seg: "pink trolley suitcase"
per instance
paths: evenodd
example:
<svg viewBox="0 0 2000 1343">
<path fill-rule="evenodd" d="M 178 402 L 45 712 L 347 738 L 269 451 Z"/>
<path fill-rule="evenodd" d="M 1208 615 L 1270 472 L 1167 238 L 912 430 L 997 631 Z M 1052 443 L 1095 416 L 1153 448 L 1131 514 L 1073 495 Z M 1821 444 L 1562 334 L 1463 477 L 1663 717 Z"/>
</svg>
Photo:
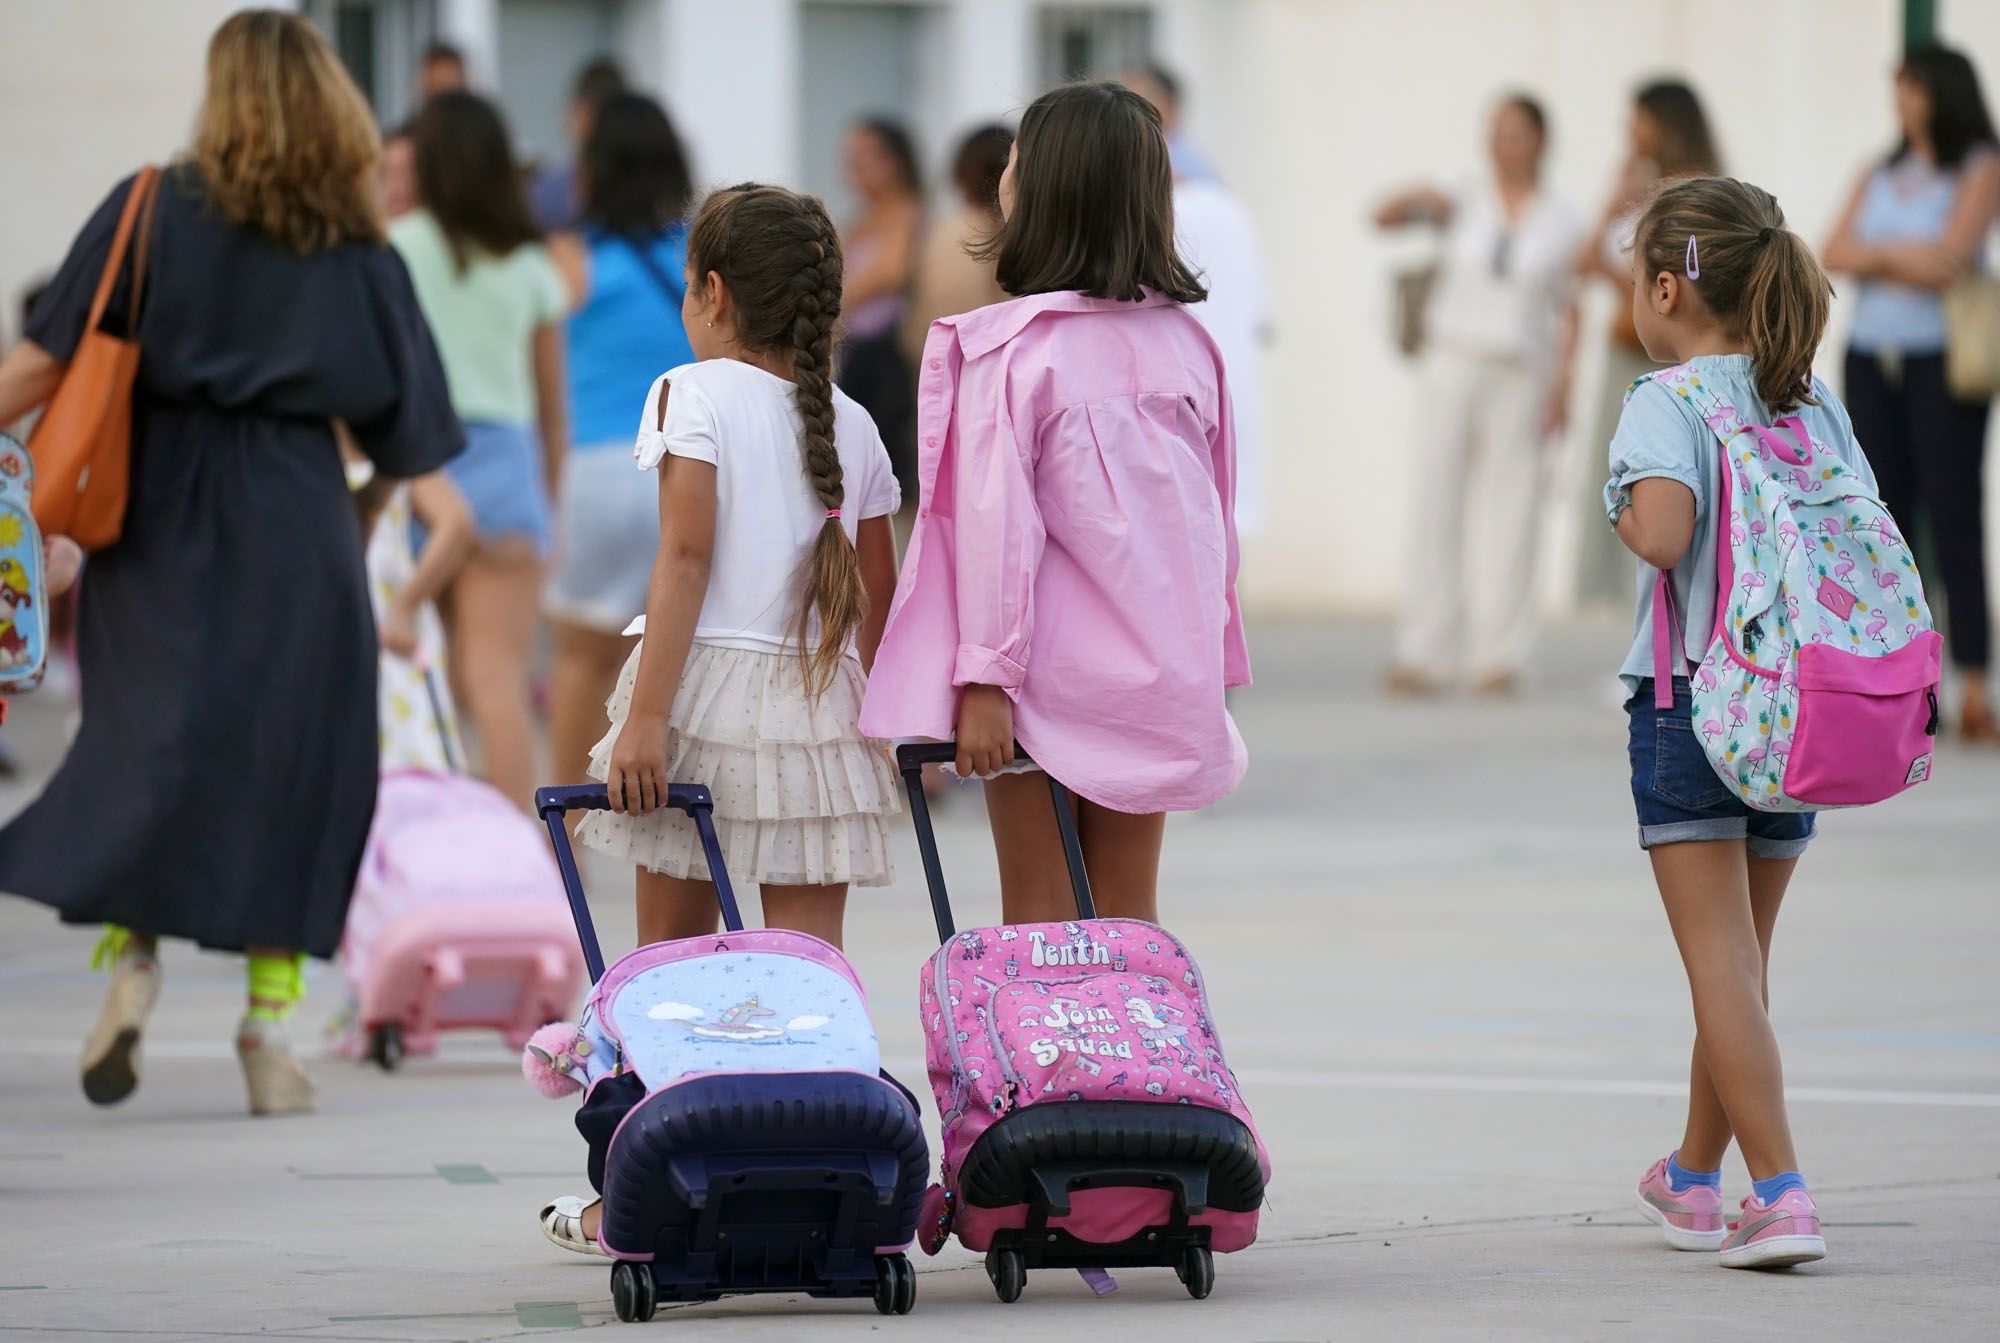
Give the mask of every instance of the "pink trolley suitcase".
<svg viewBox="0 0 2000 1343">
<path fill-rule="evenodd" d="M 442 1030 L 495 1029 L 518 1051 L 537 1028 L 570 1015 L 586 984 L 585 964 L 573 932 L 557 866 L 538 827 L 491 787 L 469 777 L 418 770 L 386 772 L 343 939 L 342 958 L 356 1010 L 351 1052 L 361 1051 L 386 1070 L 396 1068 L 406 1053 L 432 1053 Z"/>
<path fill-rule="evenodd" d="M 1271 1165 L 1221 1050 L 1199 970 L 1181 942 L 1152 922 L 1096 918 L 1068 790 L 1049 778 L 1079 917 L 1074 921 L 955 930 L 921 779 L 923 765 L 951 760 L 951 744 L 911 744 L 896 751 L 916 828 L 941 945 L 922 973 L 920 996 L 928 1069 L 942 1119 L 941 1177 L 928 1195 L 918 1242 L 933 1255 L 953 1233 L 970 1249 L 986 1252 L 986 1272 L 1002 1302 L 1018 1300 L 1029 1268 L 1074 1267 L 1101 1293 L 1112 1289 L 1113 1267 L 1171 1267 L 1194 1298 L 1206 1298 L 1213 1284 L 1213 1253 L 1240 1250 L 1254 1241 Z"/>
</svg>

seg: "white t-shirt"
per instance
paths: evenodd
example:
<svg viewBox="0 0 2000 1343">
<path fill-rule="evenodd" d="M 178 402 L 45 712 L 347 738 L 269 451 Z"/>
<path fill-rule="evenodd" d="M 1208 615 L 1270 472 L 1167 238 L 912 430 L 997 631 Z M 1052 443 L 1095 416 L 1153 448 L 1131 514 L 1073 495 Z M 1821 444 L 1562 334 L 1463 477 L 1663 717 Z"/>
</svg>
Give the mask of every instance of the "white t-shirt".
<svg viewBox="0 0 2000 1343">
<path fill-rule="evenodd" d="M 802 595 L 801 575 L 827 515 L 811 485 L 803 462 L 795 384 L 745 362 L 715 358 L 674 368 L 657 380 L 648 395 L 634 454 L 640 470 L 655 469 L 668 454 L 716 466 L 717 512 L 709 581 L 694 637 L 700 642 L 757 651 L 783 651 L 792 646 L 792 627 Z M 895 514 L 901 497 L 886 448 L 872 419 L 857 402 L 835 389 L 835 442 L 845 489 L 841 525 L 853 541 L 861 520 Z M 644 633 L 645 617 L 640 616 L 625 633 Z M 664 426 L 660 427 L 660 397 L 667 396 Z"/>
<path fill-rule="evenodd" d="M 1177 180 L 1174 190 L 1175 224 L 1182 255 L 1200 272 L 1210 298 L 1187 309 L 1206 327 L 1221 353 L 1234 411 L 1237 457 L 1235 522 L 1240 536 L 1253 536 L 1261 526 L 1265 512 L 1263 348 L 1270 317 L 1262 263 L 1253 221 L 1245 207 L 1213 177 Z"/>
<path fill-rule="evenodd" d="M 1446 235 L 1442 274 L 1427 317 L 1429 336 L 1436 343 L 1469 353 L 1518 359 L 1540 366 L 1555 361 L 1561 337 L 1560 318 L 1578 286 L 1574 261 L 1589 229 L 1582 217 L 1564 201 L 1543 190 L 1532 196 L 1516 219 L 1508 221 L 1496 188 L 1489 183 L 1456 194 L 1453 216 Z"/>
</svg>

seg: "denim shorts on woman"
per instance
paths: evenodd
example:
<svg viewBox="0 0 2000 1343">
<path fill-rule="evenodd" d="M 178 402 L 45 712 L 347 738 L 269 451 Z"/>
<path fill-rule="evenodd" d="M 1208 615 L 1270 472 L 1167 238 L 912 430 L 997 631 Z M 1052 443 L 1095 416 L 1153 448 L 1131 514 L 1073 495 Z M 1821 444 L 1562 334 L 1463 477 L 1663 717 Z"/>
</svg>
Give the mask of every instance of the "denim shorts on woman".
<svg viewBox="0 0 2000 1343">
<path fill-rule="evenodd" d="M 1716 773 L 1693 729 L 1690 684 L 1680 677 L 1674 680 L 1674 708 L 1665 711 L 1654 706 L 1654 683 L 1650 678 L 1642 680 L 1625 706 L 1630 720 L 1629 753 L 1632 766 L 1632 785 L 1642 850 L 1673 843 L 1715 840 L 1746 840 L 1749 854 L 1766 859 L 1787 859 L 1801 855 L 1816 831 L 1814 813 L 1774 813 L 1749 809 Z"/>
</svg>

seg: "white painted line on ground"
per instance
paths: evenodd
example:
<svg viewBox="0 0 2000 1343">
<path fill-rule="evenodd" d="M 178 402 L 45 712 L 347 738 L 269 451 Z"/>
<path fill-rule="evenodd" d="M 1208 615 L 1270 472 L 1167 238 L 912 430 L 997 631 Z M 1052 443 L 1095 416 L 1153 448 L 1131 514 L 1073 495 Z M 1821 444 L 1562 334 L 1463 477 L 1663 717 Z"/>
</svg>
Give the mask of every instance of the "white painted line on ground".
<svg viewBox="0 0 2000 1343">
<path fill-rule="evenodd" d="M 1289 1087 L 1340 1090 L 1415 1091 L 1484 1094 L 1623 1096 L 1685 1098 L 1687 1082 L 1590 1078 L 1429 1073 L 1381 1073 L 1340 1071 L 1237 1069 L 1238 1082 L 1250 1087 Z M 2000 1108 L 2000 1093 L 1924 1091 L 1798 1086 L 1786 1087 L 1788 1101 L 1923 1107 Z"/>
</svg>

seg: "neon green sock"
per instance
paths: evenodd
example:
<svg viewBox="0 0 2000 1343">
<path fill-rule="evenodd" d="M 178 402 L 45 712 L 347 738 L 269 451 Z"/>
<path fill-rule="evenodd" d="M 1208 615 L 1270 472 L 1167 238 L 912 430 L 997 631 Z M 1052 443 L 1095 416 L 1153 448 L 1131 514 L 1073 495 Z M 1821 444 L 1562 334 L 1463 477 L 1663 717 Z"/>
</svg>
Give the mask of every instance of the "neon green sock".
<svg viewBox="0 0 2000 1343">
<path fill-rule="evenodd" d="M 137 951 L 150 956 L 156 950 L 152 939 L 140 936 L 129 929 L 115 924 L 107 924 L 91 955 L 90 965 L 93 970 L 109 971 L 115 968 L 118 961 L 130 951 Z"/>
<path fill-rule="evenodd" d="M 306 956 L 302 953 L 281 956 L 251 955 L 246 958 L 249 1005 L 247 1014 L 250 1018 L 275 1023 L 283 1023 L 304 993 L 303 967 Z"/>
</svg>

